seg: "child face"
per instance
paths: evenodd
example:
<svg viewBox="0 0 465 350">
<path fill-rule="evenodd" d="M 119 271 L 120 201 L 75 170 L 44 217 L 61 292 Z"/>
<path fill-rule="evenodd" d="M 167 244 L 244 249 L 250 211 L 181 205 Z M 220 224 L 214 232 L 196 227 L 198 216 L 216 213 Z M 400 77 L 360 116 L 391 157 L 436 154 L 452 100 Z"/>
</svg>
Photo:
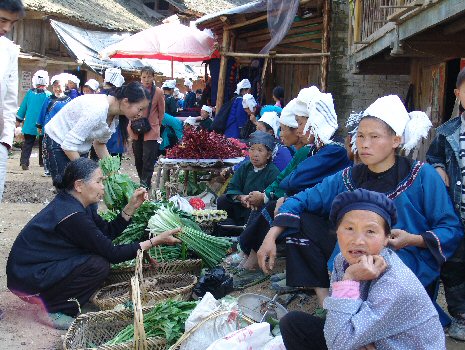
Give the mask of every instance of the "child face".
<svg viewBox="0 0 465 350">
<path fill-rule="evenodd" d="M 253 144 L 249 149 L 249 154 L 251 163 L 257 168 L 261 168 L 265 166 L 267 164 L 268 160 L 271 156 L 271 153 L 264 145 L 260 144 Z"/>
<path fill-rule="evenodd" d="M 463 107 L 465 108 L 465 83 L 464 83 L 458 88 L 454 90 L 455 96 L 459 99 L 462 106 Z"/>
<path fill-rule="evenodd" d="M 289 147 L 298 143 L 300 139 L 297 133 L 297 129 L 295 128 L 290 128 L 290 127 L 286 125 L 280 124 L 280 138 L 283 143 L 286 147 Z"/>
<path fill-rule="evenodd" d="M 381 167 L 392 160 L 391 158 L 395 156 L 395 150 L 400 144 L 401 139 L 399 136 L 393 135 L 391 133 L 383 122 L 375 118 L 366 118 L 361 120 L 358 128 L 357 135 L 356 144 L 360 160 L 372 170 L 376 168 Z"/>
<path fill-rule="evenodd" d="M 357 263 L 362 255 L 379 255 L 382 249 L 387 245 L 388 237 L 385 232 L 385 221 L 381 216 L 374 212 L 366 210 L 353 210 L 345 214 L 340 223 L 337 229 L 337 239 L 343 256 L 350 265 Z"/>
<path fill-rule="evenodd" d="M 62 85 L 59 81 L 55 81 L 52 86 L 52 90 L 55 96 L 59 97 L 63 95 L 64 85 Z"/>
<path fill-rule="evenodd" d="M 90 88 L 88 86 L 84 86 L 82 92 L 83 90 L 83 94 L 94 94 L 94 91 Z"/>
</svg>

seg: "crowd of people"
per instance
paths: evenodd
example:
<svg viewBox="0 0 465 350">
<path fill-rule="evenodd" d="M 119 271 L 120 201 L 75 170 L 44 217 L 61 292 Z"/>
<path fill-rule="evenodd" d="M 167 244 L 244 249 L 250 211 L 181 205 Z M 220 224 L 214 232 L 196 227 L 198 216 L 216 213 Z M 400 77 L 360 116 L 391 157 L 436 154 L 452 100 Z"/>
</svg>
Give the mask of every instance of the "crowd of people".
<svg viewBox="0 0 465 350">
<path fill-rule="evenodd" d="M 185 95 L 178 90 L 176 80 L 166 80 L 160 88 L 155 85 L 155 71 L 150 66 L 141 69 L 140 82 L 126 83 L 119 69 L 106 69 L 103 86 L 93 78 L 83 84 L 73 75 L 64 72 L 50 78 L 45 70 L 34 73 L 31 89 L 17 109 L 17 48 L 2 35 L 0 55 L 8 54 L 7 65 L 0 67 L 1 80 L 0 199 L 3 187 L 7 150 L 11 146 L 15 119 L 24 137 L 20 161 L 22 169 L 27 170 L 34 141 L 39 138 L 39 161 L 50 174 L 57 189 L 57 196 L 25 226 L 14 243 L 7 264 L 7 287 L 24 301 L 43 303 L 57 328 L 67 328 L 78 312 L 78 304 L 85 304 L 108 274 L 109 264 L 133 259 L 138 249 L 146 250 L 157 244 L 177 244 L 176 230 L 166 232 L 155 239 L 115 247 L 111 241 L 123 231 L 151 188 L 155 163 L 162 154 L 181 139 L 184 127 L 213 130 L 248 143 L 248 158 L 222 175 L 231 177 L 225 192 L 217 200 L 217 208 L 227 212 L 229 218 L 216 227 L 215 235 L 227 234 L 227 226 L 242 227 L 238 241 L 240 250 L 225 261 L 233 270 L 235 287 L 241 288 L 274 272 L 278 244 L 285 248 L 286 274 L 273 275 L 277 292 L 314 291 L 320 305 L 314 314 L 290 312 L 279 321 L 285 349 L 445 349 L 444 328 L 455 339 L 465 341 L 465 247 L 463 222 L 465 214 L 465 114 L 459 115 L 439 127 L 423 163 L 408 156 L 433 126 L 427 115 L 419 111 L 408 111 L 397 94 L 380 97 L 360 113 L 352 114 L 346 124 L 346 135 L 341 134 L 332 96 L 313 86 L 304 88 L 286 104 L 283 87 L 274 87 L 270 105 L 262 104 L 247 77 L 239 81 L 233 98 L 218 111 L 212 106 L 199 104 L 199 91 L 194 92 L 192 80 L 185 79 Z M 102 173 L 94 160 L 125 153 L 127 140 L 131 141 L 135 164 L 141 185 L 116 219 L 107 223 L 98 216 L 95 205 L 103 196 Z M 0 15 L 7 18 L 9 29 L 24 13 L 21 1 L 8 1 L 9 7 L 0 7 Z M 465 107 L 465 68 L 457 77 L 455 93 L 461 105 Z M 444 287 L 449 316 L 436 302 L 440 282 Z M 182 121 L 177 116 L 181 108 L 194 114 Z"/>
</svg>

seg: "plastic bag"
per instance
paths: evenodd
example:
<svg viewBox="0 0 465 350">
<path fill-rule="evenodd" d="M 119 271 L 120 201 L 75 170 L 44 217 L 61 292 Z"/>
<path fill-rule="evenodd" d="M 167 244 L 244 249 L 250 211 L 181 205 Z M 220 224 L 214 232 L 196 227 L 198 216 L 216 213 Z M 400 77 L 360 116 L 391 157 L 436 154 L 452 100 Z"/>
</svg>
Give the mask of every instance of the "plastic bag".
<svg viewBox="0 0 465 350">
<path fill-rule="evenodd" d="M 169 197 L 169 201 L 174 203 L 177 208 L 190 214 L 194 211 L 194 208 L 189 204 L 188 200 L 182 197 L 178 194 L 175 195 L 170 198 Z"/>
<path fill-rule="evenodd" d="M 180 350 L 205 350 L 211 343 L 238 329 L 238 324 L 237 320 L 238 312 L 236 303 L 227 303 L 216 300 L 211 293 L 206 293 L 204 297 L 192 312 L 185 323 L 185 331 L 188 332 L 194 327 L 209 317 L 209 316 L 218 311 L 226 311 L 226 313 L 220 315 L 212 318 L 204 323 L 187 338 L 180 346 Z"/>
<path fill-rule="evenodd" d="M 264 346 L 263 350 L 286 350 L 285 346 L 283 342 L 282 336 L 277 336 L 271 340 Z"/>
<path fill-rule="evenodd" d="M 204 276 L 201 276 L 198 282 L 193 291 L 197 297 L 203 297 L 205 293 L 210 292 L 216 299 L 220 299 L 229 293 L 233 291 L 233 277 L 226 273 L 224 267 L 216 267 L 208 270 L 207 271 Z"/>
<path fill-rule="evenodd" d="M 255 323 L 231 333 L 211 344 L 206 350 L 263 350 L 264 346 L 273 339 L 270 335 L 270 325 L 265 322 L 261 323 Z"/>
</svg>

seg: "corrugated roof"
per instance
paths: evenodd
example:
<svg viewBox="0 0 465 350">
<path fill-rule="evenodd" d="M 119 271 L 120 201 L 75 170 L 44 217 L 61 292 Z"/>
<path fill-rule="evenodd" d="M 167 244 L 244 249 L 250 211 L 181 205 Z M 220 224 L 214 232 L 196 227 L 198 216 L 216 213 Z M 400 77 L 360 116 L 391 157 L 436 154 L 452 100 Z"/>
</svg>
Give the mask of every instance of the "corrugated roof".
<svg viewBox="0 0 465 350">
<path fill-rule="evenodd" d="M 250 3 L 250 0 L 165 0 L 169 3 L 178 9 L 183 12 L 193 13 L 201 15 L 209 14 L 229 9 L 246 4 Z"/>
<path fill-rule="evenodd" d="M 27 10 L 42 12 L 60 17 L 64 17 L 73 19 L 79 22 L 83 22 L 97 27 L 120 31 L 137 31 L 145 29 L 158 23 L 164 16 L 151 10 L 144 6 L 140 0 L 22 0 Z"/>
</svg>

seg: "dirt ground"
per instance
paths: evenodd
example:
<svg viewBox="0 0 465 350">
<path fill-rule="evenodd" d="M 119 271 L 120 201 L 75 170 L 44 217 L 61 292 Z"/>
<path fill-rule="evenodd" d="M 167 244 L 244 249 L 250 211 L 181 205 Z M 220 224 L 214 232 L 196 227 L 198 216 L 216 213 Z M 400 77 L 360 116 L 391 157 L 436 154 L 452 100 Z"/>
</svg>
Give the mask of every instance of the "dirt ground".
<svg viewBox="0 0 465 350">
<path fill-rule="evenodd" d="M 53 188 L 50 177 L 42 177 L 43 169 L 38 166 L 37 149 L 34 149 L 31 159 L 30 171 L 22 171 L 19 165 L 19 151 L 14 151 L 8 163 L 5 191 L 3 201 L 0 205 L 0 307 L 4 312 L 4 319 L 0 321 L 0 350 L 13 349 L 25 349 L 29 350 L 42 349 L 62 349 L 62 341 L 65 331 L 58 331 L 46 325 L 46 313 L 37 305 L 27 304 L 8 291 L 6 284 L 6 263 L 9 252 L 16 237 L 25 224 L 54 197 Z M 288 306 L 288 310 L 298 310 L 312 312 L 317 304 L 314 296 L 301 294 Z M 237 296 L 244 293 L 253 293 L 262 294 L 272 298 L 274 293 L 270 288 L 270 282 L 266 281 L 242 291 L 231 294 Z M 465 344 L 447 338 L 447 350 L 453 350 L 465 349 Z M 124 164 L 125 172 L 135 177 L 135 170 L 128 162 Z M 284 270 L 284 261 L 279 261 L 277 271 Z M 93 309 L 89 306 L 88 311 Z M 443 297 L 440 298 L 444 304 Z"/>
</svg>

